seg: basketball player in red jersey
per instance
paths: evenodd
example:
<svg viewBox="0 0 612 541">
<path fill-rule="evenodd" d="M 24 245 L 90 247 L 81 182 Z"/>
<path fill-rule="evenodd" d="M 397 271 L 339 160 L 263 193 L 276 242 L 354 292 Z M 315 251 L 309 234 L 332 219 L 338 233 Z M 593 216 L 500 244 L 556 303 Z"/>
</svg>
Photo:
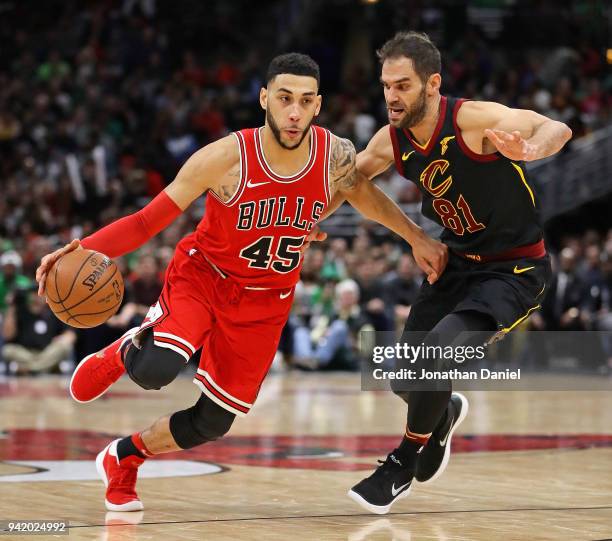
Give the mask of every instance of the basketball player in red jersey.
<svg viewBox="0 0 612 541">
<path fill-rule="evenodd" d="M 434 345 L 436 335 L 454 340 L 453 345 L 468 345 L 463 339 L 482 345 L 496 334 L 502 336 L 528 317 L 539 306 L 551 273 L 538 214 L 537 198 L 531 186 L 524 162 L 543 158 L 557 153 L 571 137 L 571 130 L 563 123 L 554 121 L 532 111 L 512 109 L 497 103 L 462 100 L 441 95 L 440 52 L 424 33 L 407 32 L 398 34 L 381 48 L 378 54 L 382 64 L 381 80 L 388 109 L 389 124 L 380 129 L 357 159 L 358 173 L 371 179 L 394 164 L 400 174 L 416 183 L 423 195 L 422 212 L 444 228 L 440 239 L 449 249 L 448 262 L 443 274 L 435 280 L 424 280 L 406 323 L 404 341 Z M 373 513 L 387 513 L 396 500 L 408 495 L 413 479 L 423 483 L 434 481 L 444 470 L 449 460 L 452 435 L 467 413 L 468 402 L 460 393 L 453 393 L 448 379 L 448 388 L 432 391 L 409 391 L 395 387 L 394 391 L 408 404 L 406 432 L 400 444 L 374 472 L 351 489 L 348 496 Z M 370 182 L 359 182 L 348 200 L 359 210 L 378 192 Z M 343 192 L 337 192 L 327 214 L 342 202 Z"/>
<path fill-rule="evenodd" d="M 89 402 L 101 396 L 125 372 L 144 389 L 158 389 L 170 383 L 199 348 L 203 348 L 194 383 L 203 391 L 195 406 L 160 418 L 146 430 L 112 442 L 96 457 L 97 469 L 107 487 L 106 508 L 113 511 L 130 511 L 144 508 L 135 490 L 138 467 L 150 456 L 193 447 L 223 437 L 236 417 L 248 414 L 277 349 L 280 333 L 287 320 L 302 262 L 300 248 L 335 194 L 342 191 L 347 199 L 356 186 L 354 145 L 311 123 L 321 108 L 318 65 L 309 57 L 295 53 L 275 57 L 268 68 L 267 87 L 261 90 L 260 100 L 267 117 L 264 127 L 236 132 L 199 150 L 184 164 L 174 181 L 145 208 L 43 258 L 37 272 L 40 294 L 44 294 L 45 276 L 59 256 L 80 246 L 116 257 L 134 250 L 171 223 L 194 199 L 207 192 L 206 213 L 195 231 L 180 241 L 166 273 L 163 291 L 139 328 L 132 329 L 117 341 L 80 362 L 70 381 L 70 393 L 78 402 Z M 429 238 L 379 191 L 364 208 L 369 217 L 396 231 L 411 244 L 423 270 L 435 281 L 446 263 L 445 246 Z"/>
</svg>

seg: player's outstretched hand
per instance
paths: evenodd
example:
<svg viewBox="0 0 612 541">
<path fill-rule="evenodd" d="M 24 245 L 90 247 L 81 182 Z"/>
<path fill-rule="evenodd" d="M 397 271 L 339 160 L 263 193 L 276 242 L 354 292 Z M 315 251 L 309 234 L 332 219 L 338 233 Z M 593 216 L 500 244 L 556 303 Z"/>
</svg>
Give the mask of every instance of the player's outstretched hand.
<svg viewBox="0 0 612 541">
<path fill-rule="evenodd" d="M 519 131 L 514 131 L 510 133 L 501 130 L 491 129 L 486 129 L 484 132 L 486 136 L 502 155 L 512 160 L 521 161 L 530 161 L 536 159 L 537 153 L 537 147 L 527 142 L 521 135 Z"/>
<path fill-rule="evenodd" d="M 433 239 L 423 232 L 412 245 L 413 256 L 420 269 L 426 274 L 428 283 L 432 284 L 437 281 L 444 271 L 448 261 L 448 248 L 445 244 Z"/>
<path fill-rule="evenodd" d="M 316 225 L 309 233 L 300 249 L 302 256 L 308 248 L 312 242 L 320 242 L 326 240 L 327 234 L 319 229 Z"/>
<path fill-rule="evenodd" d="M 43 257 L 39 266 L 36 271 L 36 280 L 38 283 L 38 296 L 44 296 L 46 279 L 48 273 L 58 259 L 67 253 L 77 249 L 82 249 L 79 239 L 73 239 L 70 243 L 59 249 Z"/>
</svg>

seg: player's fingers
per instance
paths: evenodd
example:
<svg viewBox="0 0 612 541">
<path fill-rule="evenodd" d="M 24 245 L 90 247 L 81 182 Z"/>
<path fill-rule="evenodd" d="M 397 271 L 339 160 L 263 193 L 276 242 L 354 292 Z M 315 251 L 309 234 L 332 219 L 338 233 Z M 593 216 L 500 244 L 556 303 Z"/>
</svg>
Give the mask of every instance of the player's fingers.
<svg viewBox="0 0 612 541">
<path fill-rule="evenodd" d="M 531 144 L 525 143 L 524 150 L 523 149 L 524 156 L 523 160 L 528 161 L 530 161 L 534 159 L 535 159 L 537 151 L 536 146 Z"/>
<path fill-rule="evenodd" d="M 445 269 L 448 263 L 448 259 L 449 257 L 448 252 L 449 251 L 445 250 L 442 260 L 442 264 L 441 266 L 440 273 L 442 273 Z"/>
<path fill-rule="evenodd" d="M 70 252 L 75 250 L 80 247 L 80 240 L 78 239 L 73 239 L 72 241 L 61 249 L 58 258 Z"/>
<path fill-rule="evenodd" d="M 309 233 L 306 238 L 307 243 L 308 242 L 317 241 L 319 242 L 325 240 L 327 237 L 327 233 L 321 231 L 318 227 L 314 227 Z"/>
<path fill-rule="evenodd" d="M 50 255 L 45 255 L 41 260 L 41 262 L 36 272 L 36 280 L 39 281 L 44 273 L 46 273 L 49 267 L 50 267 L 49 260 L 50 262 L 52 256 Z"/>
<path fill-rule="evenodd" d="M 447 253 L 443 253 L 438 256 L 438 257 L 436 261 L 435 268 L 437 274 L 440 275 L 443 271 L 446 265 L 447 261 Z"/>
<path fill-rule="evenodd" d="M 486 131 L 485 129 L 485 134 L 490 141 L 497 147 L 503 147 L 505 143 L 502 139 L 501 140 L 493 130 L 487 129 Z"/>
<path fill-rule="evenodd" d="M 40 279 L 36 279 L 38 280 L 38 293 L 37 291 L 38 296 L 44 296 L 45 287 L 46 279 L 46 273 L 42 274 Z"/>
<path fill-rule="evenodd" d="M 511 134 L 502 130 L 493 130 L 493 131 L 497 137 L 504 141 L 505 141 L 509 142 L 514 141 L 514 136 Z"/>
<path fill-rule="evenodd" d="M 416 260 L 419 267 L 427 276 L 427 279 L 430 284 L 434 282 L 431 281 L 432 276 L 437 278 L 437 274 L 434 268 L 428 260 L 421 258 L 417 258 Z"/>
</svg>

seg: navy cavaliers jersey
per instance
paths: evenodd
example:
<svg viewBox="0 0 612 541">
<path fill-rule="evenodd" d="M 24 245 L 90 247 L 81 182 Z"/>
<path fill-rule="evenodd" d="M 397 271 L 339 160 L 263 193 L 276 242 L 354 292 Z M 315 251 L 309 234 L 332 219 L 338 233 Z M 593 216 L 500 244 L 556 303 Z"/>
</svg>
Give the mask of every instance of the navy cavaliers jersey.
<svg viewBox="0 0 612 541">
<path fill-rule="evenodd" d="M 328 130 L 313 125 L 310 129 L 310 151 L 307 163 L 299 172 L 291 176 L 281 176 L 274 172 L 266 161 L 261 142 L 261 132 L 263 128 L 242 130 L 234 133 L 240 150 L 240 179 L 237 190 L 229 200 L 224 202 L 210 190 L 207 196 L 205 214 L 194 234 L 199 251 L 213 264 L 245 287 L 290 288 L 298 282 L 302 262 L 300 248 L 309 232 L 318 221 L 330 201 L 330 190 L 328 177 L 331 134 Z"/>
<path fill-rule="evenodd" d="M 540 242 L 544 236 L 539 220 L 538 203 L 523 162 L 515 162 L 498 153 L 487 155 L 480 155 L 471 151 L 463 140 L 456 122 L 457 114 L 464 100 L 441 96 L 439 120 L 431 138 L 425 146 L 420 145 L 412 136 L 409 130 L 390 127 L 396 167 L 401 175 L 414 182 L 422 193 L 422 213 L 444 227 L 441 240 L 452 249 L 478 260 L 480 255 L 491 255 Z"/>
</svg>

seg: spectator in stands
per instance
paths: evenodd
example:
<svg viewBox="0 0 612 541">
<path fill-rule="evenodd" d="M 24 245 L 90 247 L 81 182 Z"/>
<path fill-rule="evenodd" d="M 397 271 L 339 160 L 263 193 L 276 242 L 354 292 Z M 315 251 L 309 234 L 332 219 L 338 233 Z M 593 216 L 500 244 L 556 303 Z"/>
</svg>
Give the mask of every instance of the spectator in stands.
<svg viewBox="0 0 612 541">
<path fill-rule="evenodd" d="M 300 367 L 310 369 L 356 369 L 358 365 L 358 359 L 356 349 L 359 331 L 374 331 L 369 318 L 362 310 L 359 304 L 359 286 L 354 280 L 349 279 L 339 282 L 334 288 L 335 310 L 332 315 L 322 315 L 311 319 L 310 326 L 304 325 L 299 326 L 294 330 L 293 341 L 293 363 Z"/>
<path fill-rule="evenodd" d="M 594 328 L 599 314 L 606 304 L 607 288 L 604 273 L 602 269 L 602 265 L 601 250 L 597 244 L 591 244 L 585 249 L 586 263 L 586 268 L 582 276 L 585 287 L 585 302 L 584 304 L 585 316 L 588 320 L 588 328 Z"/>
<path fill-rule="evenodd" d="M 601 265 L 603 277 L 603 287 L 600 298 L 601 302 L 598 310 L 594 315 L 593 325 L 595 330 L 599 331 L 603 331 L 603 347 L 607 360 L 607 371 L 612 374 L 612 229 L 609 234 L 610 238 L 605 247 L 601 260 Z"/>
<path fill-rule="evenodd" d="M 0 257 L 0 312 L 3 312 L 7 306 L 7 299 L 9 294 L 19 288 L 27 288 L 31 282 L 29 278 L 21 273 L 22 265 L 22 258 L 16 251 L 10 250 L 3 253 Z"/>
<path fill-rule="evenodd" d="M 355 273 L 356 280 L 360 291 L 360 302 L 362 311 L 370 318 L 376 330 L 383 331 L 391 330 L 393 326 L 391 320 L 386 313 L 386 308 L 384 300 L 385 292 L 383 284 L 381 279 L 382 275 L 377 272 L 377 262 L 371 257 L 367 257 L 358 264 Z"/>
<path fill-rule="evenodd" d="M 572 248 L 566 247 L 561 252 L 559 258 L 559 271 L 553 278 L 547 297 L 543 303 L 542 314 L 545 330 L 585 330 L 588 323 L 588 316 L 584 309 L 587 301 L 587 295 L 585 284 L 576 271 L 577 263 L 576 254 Z"/>
<path fill-rule="evenodd" d="M 394 323 L 394 329 L 402 329 L 410 311 L 410 308 L 418 293 L 422 276 L 411 255 L 403 253 L 400 257 L 395 269 L 386 275 L 383 281 L 384 298 L 386 310 L 388 315 Z"/>
<path fill-rule="evenodd" d="M 156 303 L 162 290 L 163 282 L 160 276 L 160 272 L 157 260 L 153 255 L 145 255 L 140 257 L 133 274 L 128 277 L 127 284 L 127 302 L 124 303 L 119 313 L 109 319 L 108 325 L 112 327 L 118 327 L 123 331 L 135 326 L 139 326 L 150 307 Z"/>
<path fill-rule="evenodd" d="M 57 367 L 61 361 L 70 359 L 76 338 L 75 332 L 68 328 L 55 317 L 46 304 L 44 298 L 38 296 L 33 288 L 15 290 L 10 296 L 10 302 L 3 323 L 3 336 L 5 343 L 2 348 L 2 355 L 5 361 L 9 366 L 9 371 L 26 374 L 31 373 L 48 372 Z"/>
</svg>

